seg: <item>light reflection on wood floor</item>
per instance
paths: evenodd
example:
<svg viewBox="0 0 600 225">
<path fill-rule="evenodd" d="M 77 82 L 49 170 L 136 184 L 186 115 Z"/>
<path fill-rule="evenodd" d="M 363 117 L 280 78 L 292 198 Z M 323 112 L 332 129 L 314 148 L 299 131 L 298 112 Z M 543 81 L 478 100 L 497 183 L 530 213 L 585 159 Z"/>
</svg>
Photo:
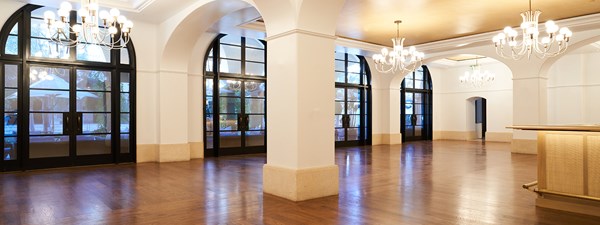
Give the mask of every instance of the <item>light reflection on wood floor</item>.
<svg viewBox="0 0 600 225">
<path fill-rule="evenodd" d="M 600 218 L 591 217 L 538 208 L 534 205 L 535 195 L 520 188 L 520 185 L 536 179 L 536 155 L 510 154 L 510 144 L 450 141 L 404 143 L 403 145 L 341 148 L 336 150 L 336 161 L 340 168 L 340 195 L 296 203 L 262 193 L 262 167 L 265 162 L 265 155 L 236 156 L 172 163 L 147 163 L 59 169 L 40 171 L 0 174 L 0 224 L 535 224 L 589 224 L 600 223 Z"/>
</svg>

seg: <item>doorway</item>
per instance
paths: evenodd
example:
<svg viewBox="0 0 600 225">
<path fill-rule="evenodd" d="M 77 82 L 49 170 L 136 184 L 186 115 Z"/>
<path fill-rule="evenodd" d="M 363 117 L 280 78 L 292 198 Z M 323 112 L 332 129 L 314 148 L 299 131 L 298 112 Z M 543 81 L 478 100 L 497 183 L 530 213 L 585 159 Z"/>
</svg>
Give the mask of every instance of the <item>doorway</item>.
<svg viewBox="0 0 600 225">
<path fill-rule="evenodd" d="M 477 137 L 477 139 L 485 140 L 485 137 L 487 129 L 487 105 L 486 107 L 487 101 L 485 98 L 476 98 L 474 102 L 475 106 L 475 126 Z"/>
<path fill-rule="evenodd" d="M 430 140 L 432 139 L 432 90 L 431 77 L 429 71 L 426 66 L 422 66 L 422 67 L 408 74 L 403 81 L 401 85 L 401 125 L 402 141 L 405 142 L 409 141 Z"/>
</svg>

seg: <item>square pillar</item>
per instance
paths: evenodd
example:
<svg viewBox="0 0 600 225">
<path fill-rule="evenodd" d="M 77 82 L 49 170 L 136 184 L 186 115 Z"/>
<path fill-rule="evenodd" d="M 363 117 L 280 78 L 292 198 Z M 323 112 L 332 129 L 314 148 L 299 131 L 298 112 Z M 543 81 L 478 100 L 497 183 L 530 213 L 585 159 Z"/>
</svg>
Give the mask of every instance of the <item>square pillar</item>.
<svg viewBox="0 0 600 225">
<path fill-rule="evenodd" d="M 267 38 L 269 55 L 267 55 L 269 76 L 269 82 L 267 88 L 267 122 L 268 126 L 267 145 L 267 163 L 263 169 L 263 192 L 295 201 L 299 201 L 334 195 L 339 193 L 338 168 L 335 164 L 334 127 L 334 100 L 335 94 L 334 63 L 335 37 L 301 30 L 293 30 Z"/>
<path fill-rule="evenodd" d="M 513 124 L 518 125 L 546 125 L 547 121 L 547 78 L 535 76 L 536 77 L 518 78 L 513 79 Z M 512 152 L 517 153 L 537 154 L 537 131 L 532 131 L 514 130 L 513 133 L 512 148 Z"/>
</svg>

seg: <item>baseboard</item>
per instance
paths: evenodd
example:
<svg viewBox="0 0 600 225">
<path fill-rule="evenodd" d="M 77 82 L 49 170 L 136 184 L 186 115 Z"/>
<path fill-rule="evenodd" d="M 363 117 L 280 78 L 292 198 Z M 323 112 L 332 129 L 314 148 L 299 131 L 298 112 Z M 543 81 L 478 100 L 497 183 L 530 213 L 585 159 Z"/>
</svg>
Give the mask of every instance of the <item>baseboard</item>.
<svg viewBox="0 0 600 225">
<path fill-rule="evenodd" d="M 487 141 L 496 142 L 505 142 L 509 143 L 512 142 L 512 138 L 513 136 L 512 132 L 486 132 L 485 139 L 486 143 Z"/>
<path fill-rule="evenodd" d="M 189 161 L 191 156 L 190 151 L 190 144 L 186 143 L 182 144 L 163 144 L 159 145 L 159 153 L 158 162 L 168 162 L 185 161 Z"/>
<path fill-rule="evenodd" d="M 398 134 L 373 134 L 372 141 L 372 145 L 390 145 L 401 144 L 402 142 L 402 134 L 400 133 L 396 133 Z"/>
<path fill-rule="evenodd" d="M 434 131 L 433 134 L 433 139 L 436 140 L 462 140 L 464 141 L 477 139 L 477 133 L 474 131 Z"/>
<path fill-rule="evenodd" d="M 204 143 L 202 142 L 191 142 L 189 143 L 190 147 L 190 158 L 193 159 L 197 159 L 204 158 Z"/>
<path fill-rule="evenodd" d="M 156 162 L 158 161 L 158 157 L 159 145 L 157 144 L 137 144 L 136 147 L 137 154 L 136 155 L 136 161 L 137 163 L 150 162 Z"/>
</svg>

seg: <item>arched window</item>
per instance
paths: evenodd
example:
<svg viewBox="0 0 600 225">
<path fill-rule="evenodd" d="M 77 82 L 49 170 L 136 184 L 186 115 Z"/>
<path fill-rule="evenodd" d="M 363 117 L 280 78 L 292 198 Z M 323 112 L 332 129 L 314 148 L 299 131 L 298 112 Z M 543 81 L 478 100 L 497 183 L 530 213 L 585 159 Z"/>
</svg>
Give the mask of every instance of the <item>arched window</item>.
<svg viewBox="0 0 600 225">
<path fill-rule="evenodd" d="M 335 52 L 335 76 L 336 86 L 335 109 L 335 136 L 336 146 L 349 146 L 370 144 L 371 140 L 371 122 L 370 118 L 371 106 L 370 71 L 364 57 L 346 53 L 339 53 Z"/>
<path fill-rule="evenodd" d="M 413 72 L 408 74 L 404 79 L 401 85 L 401 127 L 402 141 L 431 140 L 432 138 L 432 86 L 431 77 L 428 68 L 425 66 L 422 67 Z"/>
<path fill-rule="evenodd" d="M 206 55 L 205 65 L 204 92 L 205 103 L 204 124 L 205 156 L 213 156 L 258 153 L 266 153 L 266 88 L 267 82 L 266 63 L 266 42 L 251 38 L 222 34 L 217 37 L 210 46 Z"/>
<path fill-rule="evenodd" d="M 124 49 L 112 50 L 89 43 L 83 43 L 74 47 L 66 47 L 51 41 L 43 17 L 45 11 L 54 9 L 33 5 L 26 5 L 13 14 L 4 25 L 0 33 L 0 85 L 5 90 L 0 92 L 4 115 L 3 138 L 4 151 L 0 163 L 2 170 L 16 170 L 110 163 L 135 162 L 135 52 L 131 43 Z M 72 19 L 76 11 L 71 11 Z M 69 21 L 73 25 L 78 21 Z"/>
</svg>

